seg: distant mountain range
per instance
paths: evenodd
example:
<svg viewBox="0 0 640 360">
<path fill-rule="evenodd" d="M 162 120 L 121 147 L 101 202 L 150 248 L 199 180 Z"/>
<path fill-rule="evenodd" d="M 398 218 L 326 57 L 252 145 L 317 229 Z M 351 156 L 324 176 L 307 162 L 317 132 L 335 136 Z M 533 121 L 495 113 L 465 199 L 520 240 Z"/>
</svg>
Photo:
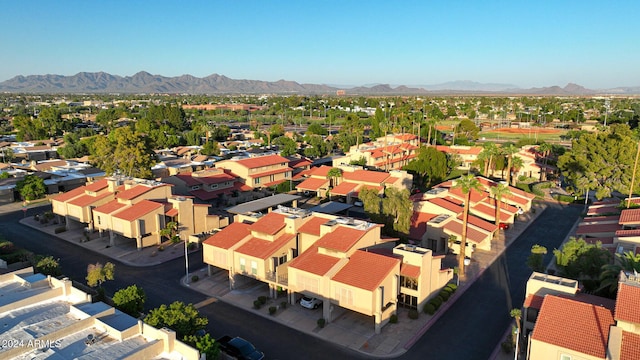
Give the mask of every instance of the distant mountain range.
<svg viewBox="0 0 640 360">
<path fill-rule="evenodd" d="M 131 76 L 124 77 L 103 72 L 82 72 L 72 76 L 52 75 L 40 75 L 18 76 L 0 83 L 0 92 L 27 93 L 151 93 L 192 94 L 334 94 L 339 90 L 344 90 L 349 95 L 383 95 L 458 94 L 511 94 L 534 95 L 585 95 L 606 94 L 625 95 L 640 94 L 640 87 L 621 87 L 610 89 L 591 90 L 575 84 L 569 84 L 564 87 L 555 86 L 539 88 L 522 89 L 510 84 L 486 84 L 470 81 L 456 81 L 433 85 L 421 85 L 409 87 L 404 85 L 394 86 L 387 84 L 379 84 L 346 88 L 337 86 L 313 84 L 302 84 L 292 81 L 281 80 L 274 82 L 255 80 L 238 80 L 215 74 L 202 78 L 186 75 L 171 77 L 155 75 L 143 71 Z"/>
</svg>

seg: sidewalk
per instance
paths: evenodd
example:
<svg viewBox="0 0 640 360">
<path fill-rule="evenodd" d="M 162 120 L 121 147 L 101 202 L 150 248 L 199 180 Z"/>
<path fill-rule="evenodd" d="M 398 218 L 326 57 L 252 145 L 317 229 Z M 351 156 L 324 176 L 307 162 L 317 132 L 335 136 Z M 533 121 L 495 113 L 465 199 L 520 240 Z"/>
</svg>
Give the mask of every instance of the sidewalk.
<svg viewBox="0 0 640 360">
<path fill-rule="evenodd" d="M 200 269 L 182 278 L 182 285 L 207 295 L 208 299 L 195 306 L 202 307 L 216 301 L 223 301 L 243 309 L 268 318 L 305 333 L 377 358 L 391 358 L 401 356 L 422 336 L 494 261 L 547 207 L 543 204 L 534 205 L 535 213 L 530 212 L 520 216 L 511 228 L 505 231 L 501 230 L 499 239 L 493 242 L 491 251 L 476 251 L 471 263 L 466 269 L 466 276 L 453 296 L 431 317 L 421 311 L 418 319 L 413 320 L 408 317 L 408 309 L 397 309 L 398 321 L 395 325 L 390 323 L 383 327 L 380 334 L 375 334 L 373 321 L 370 317 L 337 307 L 333 310 L 340 311 L 335 320 L 321 328 L 317 324 L 317 320 L 322 317 L 322 309 L 311 310 L 306 309 L 297 304 L 287 304 L 285 297 L 270 299 L 267 284 L 249 279 L 247 283 L 230 291 L 227 271 L 216 269 L 210 277 L 205 269 Z M 165 251 L 160 251 L 154 246 L 138 250 L 131 241 L 116 242 L 115 246 L 109 246 L 108 234 L 99 239 L 98 234 L 92 234 L 87 242 L 83 229 L 73 229 L 56 234 L 55 229 L 61 225 L 50 223 L 44 225 L 34 219 L 35 213 L 27 212 L 27 216 L 20 223 L 93 251 L 97 252 L 131 266 L 152 266 L 184 256 L 184 243 L 172 244 L 165 244 Z M 260 296 L 266 296 L 268 300 L 260 309 L 254 309 L 254 301 Z M 447 255 L 442 264 L 456 264 L 456 255 Z M 272 316 L 269 312 L 269 307 L 277 307 L 276 312 Z M 194 274 L 199 278 L 196 282 L 191 281 Z"/>
</svg>

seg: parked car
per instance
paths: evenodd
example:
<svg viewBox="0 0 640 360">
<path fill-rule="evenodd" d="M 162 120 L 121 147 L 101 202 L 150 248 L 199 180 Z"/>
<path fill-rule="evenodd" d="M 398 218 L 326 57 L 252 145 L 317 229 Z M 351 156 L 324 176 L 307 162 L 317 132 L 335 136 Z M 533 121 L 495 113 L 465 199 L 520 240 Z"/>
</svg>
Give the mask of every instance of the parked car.
<svg viewBox="0 0 640 360">
<path fill-rule="evenodd" d="M 264 353 L 256 349 L 255 346 L 248 341 L 240 337 L 224 336 L 217 340 L 216 340 L 219 344 L 221 351 L 233 359 L 242 360 L 260 360 L 264 359 Z"/>
<path fill-rule="evenodd" d="M 505 230 L 509 229 L 509 224 L 505 223 L 500 223 L 499 226 L 499 228 Z"/>
<path fill-rule="evenodd" d="M 363 202 L 359 200 L 355 201 L 353 204 L 355 205 L 353 206 L 359 207 L 363 207 Z"/>
<path fill-rule="evenodd" d="M 322 300 L 312 297 L 304 296 L 300 301 L 300 305 L 308 309 L 315 309 L 319 307 L 322 303 Z"/>
</svg>

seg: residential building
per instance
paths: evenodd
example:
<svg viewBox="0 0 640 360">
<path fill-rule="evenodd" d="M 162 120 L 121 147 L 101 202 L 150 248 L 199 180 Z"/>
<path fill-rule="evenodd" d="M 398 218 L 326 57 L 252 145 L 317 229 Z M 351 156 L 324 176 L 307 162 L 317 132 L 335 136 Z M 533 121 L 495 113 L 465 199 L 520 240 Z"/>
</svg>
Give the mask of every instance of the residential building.
<svg viewBox="0 0 640 360">
<path fill-rule="evenodd" d="M 468 170 L 473 167 L 473 163 L 477 161 L 479 155 L 482 151 L 482 147 L 476 146 L 470 146 L 454 145 L 450 146 L 442 145 L 437 145 L 436 148 L 439 151 L 444 152 L 447 156 L 458 160 L 458 169 L 463 170 Z"/>
<path fill-rule="evenodd" d="M 166 328 L 157 329 L 102 302 L 93 303 L 90 295 L 72 286 L 71 280 L 65 278 L 61 280 L 52 277 L 34 273 L 32 267 L 0 275 L 0 318 L 3 325 L 0 358 L 5 359 L 57 358 L 62 359 L 82 358 L 111 359 L 174 359 L 205 360 L 198 350 L 178 340 L 175 332 Z"/>
<path fill-rule="evenodd" d="M 323 300 L 323 318 L 330 322 L 337 317 L 342 310 L 359 312 L 372 318 L 377 333 L 399 306 L 419 308 L 454 276 L 451 269 L 441 269 L 441 257 L 434 256 L 430 250 L 414 246 L 401 245 L 395 246 L 380 236 L 380 225 L 350 218 L 339 217 L 295 208 L 280 207 L 267 214 L 251 213 L 239 215 L 235 222 L 205 240 L 203 244 L 204 263 L 228 271 L 231 289 L 249 278 L 267 283 L 272 297 L 276 295 L 278 290 L 286 293 L 289 301 L 293 303 L 304 294 Z"/>
<path fill-rule="evenodd" d="M 416 156 L 419 144 L 419 140 L 417 136 L 410 134 L 403 133 L 401 134 L 391 134 L 379 138 L 374 141 L 362 144 L 352 146 L 346 154 L 342 157 L 338 157 L 333 160 L 333 166 L 347 165 L 353 162 L 360 161 L 364 161 L 364 166 L 384 170 L 400 169 L 411 161 Z"/>
<path fill-rule="evenodd" d="M 278 155 L 267 155 L 250 158 L 225 160 L 215 163 L 216 168 L 229 170 L 232 174 L 243 180 L 245 185 L 251 188 L 262 188 L 276 185 L 292 178 L 292 170 L 289 166 L 289 160 Z"/>
<path fill-rule="evenodd" d="M 210 168 L 208 169 L 175 175 L 161 179 L 162 182 L 174 185 L 173 191 L 177 194 L 182 195 L 191 195 L 204 202 L 230 195 L 235 191 L 250 191 L 251 187 L 243 184 L 239 178 L 226 169 L 218 168 Z"/>
<path fill-rule="evenodd" d="M 53 213 L 63 218 L 67 228 L 84 227 L 89 232 L 99 231 L 99 237 L 108 232 L 111 247 L 119 239 L 126 241 L 134 240 L 137 248 L 160 244 L 163 240 L 160 231 L 171 221 L 179 224 L 179 237 L 184 240 L 190 235 L 207 232 L 225 226 L 229 222 L 217 216 L 208 214 L 209 204 L 194 204 L 192 198 L 172 195 L 171 185 L 153 181 L 137 179 L 110 177 L 51 198 Z"/>
</svg>

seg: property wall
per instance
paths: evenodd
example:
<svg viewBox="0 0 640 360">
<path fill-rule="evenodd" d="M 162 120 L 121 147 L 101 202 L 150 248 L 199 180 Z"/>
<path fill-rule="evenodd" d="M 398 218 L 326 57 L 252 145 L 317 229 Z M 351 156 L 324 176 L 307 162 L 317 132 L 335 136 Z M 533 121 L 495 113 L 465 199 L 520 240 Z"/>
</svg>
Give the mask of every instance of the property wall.
<svg viewBox="0 0 640 360">
<path fill-rule="evenodd" d="M 530 354 L 529 359 L 547 359 L 549 360 L 556 359 L 560 360 L 561 355 L 566 355 L 570 356 L 572 360 L 603 360 L 603 358 L 600 358 L 589 355 L 571 350 L 530 338 Z"/>
</svg>

